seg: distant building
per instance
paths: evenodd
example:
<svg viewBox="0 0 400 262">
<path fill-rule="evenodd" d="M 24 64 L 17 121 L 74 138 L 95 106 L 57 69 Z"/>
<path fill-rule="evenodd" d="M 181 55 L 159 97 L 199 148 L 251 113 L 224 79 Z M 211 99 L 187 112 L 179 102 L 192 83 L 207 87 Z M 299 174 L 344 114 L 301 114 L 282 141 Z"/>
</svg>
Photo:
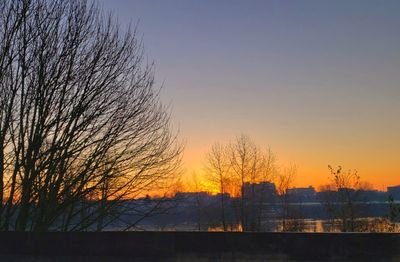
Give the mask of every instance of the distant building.
<svg viewBox="0 0 400 262">
<path fill-rule="evenodd" d="M 214 196 L 220 199 L 223 194 L 223 198 L 226 199 L 230 199 L 230 194 L 228 193 L 222 193 L 224 194 L 220 193 L 218 193 Z"/>
<path fill-rule="evenodd" d="M 400 185 L 397 186 L 387 187 L 387 190 L 388 194 L 392 195 L 395 200 L 400 200 Z"/>
<path fill-rule="evenodd" d="M 388 200 L 388 193 L 383 191 L 375 190 L 360 190 L 360 201 L 380 201 L 384 202 Z"/>
<path fill-rule="evenodd" d="M 255 198 L 259 199 L 261 196 L 266 202 L 270 201 L 273 201 L 276 196 L 276 187 L 274 183 L 266 182 L 254 183 L 250 183 L 246 182 L 248 183 L 244 183 L 243 188 L 244 197 L 247 198 L 252 199 L 250 198 Z"/>
<path fill-rule="evenodd" d="M 204 201 L 205 200 L 207 200 L 212 196 L 208 194 L 210 193 L 204 192 L 178 192 L 175 194 L 175 198 L 178 199 L 187 201 L 192 202 L 196 201 L 200 199 Z"/>
<path fill-rule="evenodd" d="M 316 192 L 314 188 L 315 187 L 310 186 L 309 187 L 301 188 L 294 188 L 288 189 L 288 191 L 287 192 L 290 197 L 290 201 L 295 202 L 311 202 L 316 201 Z"/>
</svg>

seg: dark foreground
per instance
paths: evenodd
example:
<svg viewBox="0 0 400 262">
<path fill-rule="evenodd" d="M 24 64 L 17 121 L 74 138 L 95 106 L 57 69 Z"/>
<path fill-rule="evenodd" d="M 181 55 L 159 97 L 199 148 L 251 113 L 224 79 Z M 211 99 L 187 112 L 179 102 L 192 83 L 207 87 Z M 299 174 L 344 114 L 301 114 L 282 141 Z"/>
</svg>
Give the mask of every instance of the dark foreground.
<svg viewBox="0 0 400 262">
<path fill-rule="evenodd" d="M 400 234 L 349 233 L 247 233 L 231 232 L 227 233 L 219 232 L 104 232 L 60 233 L 56 232 L 48 233 L 19 233 L 7 232 L 0 234 L 0 261 L 358 261 L 400 261 Z"/>
</svg>

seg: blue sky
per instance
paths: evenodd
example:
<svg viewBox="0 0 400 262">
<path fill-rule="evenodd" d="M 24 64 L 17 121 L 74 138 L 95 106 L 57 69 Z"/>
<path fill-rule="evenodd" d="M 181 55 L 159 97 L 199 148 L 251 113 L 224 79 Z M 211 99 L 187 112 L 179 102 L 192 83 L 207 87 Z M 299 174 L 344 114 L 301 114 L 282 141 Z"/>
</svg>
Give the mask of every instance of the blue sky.
<svg viewBox="0 0 400 262">
<path fill-rule="evenodd" d="M 163 102 L 172 106 L 174 126 L 180 129 L 181 136 L 186 142 L 185 166 L 188 173 L 200 169 L 203 155 L 214 141 L 228 141 L 243 132 L 251 136 L 260 145 L 270 145 L 282 164 L 296 163 L 299 169 L 297 183 L 301 185 L 322 183 L 328 175 L 327 164 L 342 165 L 346 168 L 358 169 L 361 176 L 380 187 L 400 182 L 400 171 L 398 166 L 400 142 L 400 1 L 321 1 L 241 1 L 135 0 L 102 0 L 101 4 L 105 10 L 111 10 L 122 26 L 138 23 L 149 61 L 155 61 L 157 85 L 165 85 L 162 95 Z"/>
</svg>

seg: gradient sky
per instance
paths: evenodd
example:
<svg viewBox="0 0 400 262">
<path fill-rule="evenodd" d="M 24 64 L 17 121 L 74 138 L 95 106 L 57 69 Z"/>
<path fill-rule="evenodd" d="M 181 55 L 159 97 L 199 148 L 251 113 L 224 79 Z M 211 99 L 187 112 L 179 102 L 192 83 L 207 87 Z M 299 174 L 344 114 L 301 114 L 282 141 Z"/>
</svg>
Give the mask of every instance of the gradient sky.
<svg viewBox="0 0 400 262">
<path fill-rule="evenodd" d="M 258 145 L 271 146 L 281 164 L 296 163 L 298 167 L 297 186 L 319 185 L 327 182 L 329 173 L 326 165 L 341 165 L 346 169 L 357 169 L 362 179 L 370 182 L 380 189 L 400 182 L 400 1 L 348 1 L 267 1 L 163 0 L 156 1 L 148 0 L 102 0 L 101 4 L 105 10 L 112 10 L 121 25 L 138 22 L 148 58 L 155 61 L 157 85 L 165 85 L 162 95 L 163 102 L 171 105 L 175 127 L 179 127 L 181 138 L 186 141 L 184 164 L 187 173 L 201 169 L 203 158 L 212 143 L 217 141 L 226 142 L 243 132 L 253 138 Z"/>
</svg>

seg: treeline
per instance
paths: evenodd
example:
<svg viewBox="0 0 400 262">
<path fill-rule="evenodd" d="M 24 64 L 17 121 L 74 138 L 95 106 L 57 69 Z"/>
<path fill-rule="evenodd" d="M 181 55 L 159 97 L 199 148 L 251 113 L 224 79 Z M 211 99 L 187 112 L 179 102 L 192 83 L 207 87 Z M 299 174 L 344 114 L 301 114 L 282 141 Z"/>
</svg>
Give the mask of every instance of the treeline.
<svg viewBox="0 0 400 262">
<path fill-rule="evenodd" d="M 265 221 L 278 218 L 281 231 L 304 231 L 303 211 L 301 205 L 292 205 L 294 193 L 293 184 L 296 173 L 295 165 L 288 167 L 279 166 L 273 153 L 270 148 L 264 150 L 259 147 L 247 135 L 240 135 L 232 142 L 225 144 L 215 143 L 207 153 L 204 163 L 204 174 L 201 178 L 194 176 L 192 181 L 198 189 L 200 181 L 207 184 L 207 189 L 212 188 L 213 193 L 218 193 L 219 203 L 219 209 L 213 211 L 219 213 L 221 229 L 226 231 L 238 225 L 239 229 L 245 231 L 266 231 L 269 227 Z M 355 170 L 344 171 L 340 166 L 336 168 L 328 166 L 330 173 L 330 183 L 322 187 L 319 196 L 316 200 L 320 202 L 329 218 L 332 228 L 327 230 L 333 231 L 338 229 L 343 232 L 365 230 L 366 225 L 360 222 L 361 217 L 365 217 L 367 205 L 359 204 L 367 201 L 365 192 L 372 188 L 370 184 L 363 182 Z M 379 222 L 390 225 L 396 221 L 396 215 Z M 392 214 L 398 214 L 398 208 L 394 203 L 390 206 Z M 197 204 L 200 213 L 202 204 L 199 197 Z M 275 203 L 276 207 L 272 209 L 270 203 Z M 235 197 L 230 199 L 227 195 Z M 226 216 L 228 209 L 230 215 Z"/>
<path fill-rule="evenodd" d="M 205 192 L 184 192 L 176 194 L 175 200 L 180 203 L 167 214 L 163 214 L 159 217 L 154 217 L 144 223 L 149 228 L 160 230 L 170 229 L 171 230 L 198 230 L 202 231 L 213 230 L 223 230 L 220 215 L 220 195 L 212 195 Z M 333 224 L 330 216 L 322 202 L 299 202 L 291 196 L 289 208 L 290 217 L 285 220 L 285 227 L 283 227 L 284 207 L 280 201 L 276 198 L 272 198 L 263 206 L 264 214 L 260 222 L 261 226 L 259 231 L 312 232 L 316 231 L 337 232 L 342 231 L 341 221 L 337 218 Z M 380 202 L 358 202 L 354 203 L 357 214 L 355 221 L 354 231 L 362 232 L 367 231 L 382 232 L 389 231 L 389 228 L 383 228 L 383 226 L 389 226 L 389 216 L 390 204 L 387 200 Z M 240 223 L 237 217 L 237 208 L 238 198 L 225 195 L 225 216 L 227 227 L 227 231 L 237 231 L 242 230 Z M 381 228 L 377 228 L 378 223 Z M 249 212 L 250 217 L 253 215 Z"/>
</svg>

